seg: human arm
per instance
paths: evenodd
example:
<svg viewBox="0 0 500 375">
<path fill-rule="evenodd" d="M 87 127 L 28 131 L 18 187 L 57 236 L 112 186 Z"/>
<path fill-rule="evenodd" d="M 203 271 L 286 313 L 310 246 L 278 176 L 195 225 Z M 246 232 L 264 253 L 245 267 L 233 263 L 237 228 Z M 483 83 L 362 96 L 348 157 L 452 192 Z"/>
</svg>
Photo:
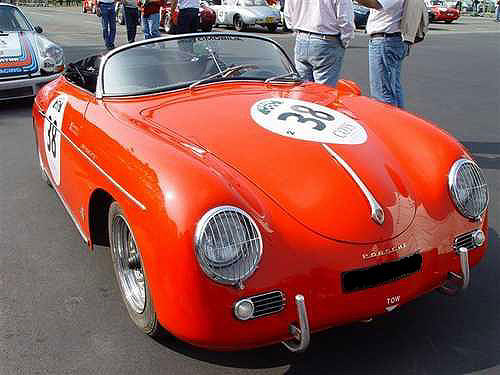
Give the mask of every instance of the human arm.
<svg viewBox="0 0 500 375">
<path fill-rule="evenodd" d="M 285 0 L 283 15 L 284 13 L 284 18 L 286 25 L 289 29 L 293 29 L 292 17 L 293 11 L 293 0 L 287 0 L 286 2 Z"/>
<path fill-rule="evenodd" d="M 357 0 L 358 3 L 366 7 L 379 10 L 380 9 L 382 8 L 382 4 L 379 1 L 375 0 Z"/>
<path fill-rule="evenodd" d="M 339 29 L 342 45 L 345 49 L 354 37 L 355 26 L 354 22 L 354 18 L 353 5 L 351 0 L 338 0 L 336 6 L 337 25 Z"/>
</svg>

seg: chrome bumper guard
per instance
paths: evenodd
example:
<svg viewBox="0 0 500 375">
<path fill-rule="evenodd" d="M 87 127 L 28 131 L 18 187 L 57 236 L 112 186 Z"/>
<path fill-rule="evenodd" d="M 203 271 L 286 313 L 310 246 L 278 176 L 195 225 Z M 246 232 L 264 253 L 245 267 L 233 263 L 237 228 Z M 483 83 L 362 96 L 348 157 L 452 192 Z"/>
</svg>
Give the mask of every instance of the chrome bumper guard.
<svg viewBox="0 0 500 375">
<path fill-rule="evenodd" d="M 464 247 L 460 247 L 457 251 L 460 258 L 461 271 L 461 275 L 457 274 L 453 272 L 449 272 L 448 277 L 448 281 L 438 289 L 442 293 L 446 295 L 453 296 L 458 294 L 463 291 L 469 286 L 470 280 L 470 271 L 468 255 L 468 249 Z"/>
<path fill-rule="evenodd" d="M 299 327 L 297 327 L 293 324 L 290 324 L 289 329 L 290 333 L 295 337 L 295 339 L 284 341 L 282 342 L 286 348 L 293 352 L 301 352 L 305 351 L 308 347 L 310 342 L 310 332 L 308 318 L 304 299 L 303 295 L 297 294 L 295 298 L 299 320 Z"/>
</svg>

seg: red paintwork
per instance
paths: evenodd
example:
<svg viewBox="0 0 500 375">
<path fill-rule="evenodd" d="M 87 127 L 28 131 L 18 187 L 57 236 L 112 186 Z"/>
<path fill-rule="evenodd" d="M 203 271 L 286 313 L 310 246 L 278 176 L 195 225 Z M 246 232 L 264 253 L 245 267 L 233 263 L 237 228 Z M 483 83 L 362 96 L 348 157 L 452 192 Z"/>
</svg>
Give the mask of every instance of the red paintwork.
<svg viewBox="0 0 500 375">
<path fill-rule="evenodd" d="M 445 21 L 451 22 L 458 19 L 460 15 L 460 11 L 454 8 L 447 8 L 446 11 L 441 11 L 440 8 L 444 8 L 442 6 L 438 5 L 434 6 L 432 6 L 432 10 L 434 17 L 433 15 L 432 21 Z"/>
<path fill-rule="evenodd" d="M 478 228 L 488 231 L 487 215 L 479 222 L 468 221 L 456 211 L 448 194 L 447 174 L 454 161 L 461 157 L 470 157 L 465 149 L 448 134 L 411 114 L 362 96 L 353 82 L 340 82 L 336 89 L 314 84 L 294 86 L 253 83 L 223 83 L 147 97 L 97 100 L 62 77 L 42 88 L 36 99 L 33 114 L 38 145 L 43 141 L 43 120 L 37 108 L 46 111 L 49 101 L 61 92 L 69 96 L 62 129 L 73 142 L 146 207 L 143 211 L 119 190 L 67 142 L 61 144 L 61 184 L 58 189 L 87 237 L 91 238 L 88 209 L 92 195 L 98 188 L 108 192 L 123 208 L 139 245 L 158 317 L 162 325 L 177 337 L 203 347 L 224 350 L 257 347 L 289 338 L 288 325 L 298 320 L 293 296 L 299 293 L 304 295 L 312 331 L 316 331 L 385 313 L 388 297 L 397 296 L 405 303 L 442 285 L 450 271 L 459 272 L 459 260 L 452 249 L 453 239 L 459 234 Z M 250 106 L 258 100 L 273 97 L 285 97 L 315 102 L 354 116 L 367 128 L 368 142 L 354 148 L 335 144 L 335 150 L 349 162 L 383 204 L 387 221 L 381 227 L 370 220 L 367 202 L 343 171 L 315 143 L 299 142 L 269 133 L 254 123 L 249 114 Z M 245 283 L 245 290 L 218 284 L 210 280 L 199 267 L 193 247 L 195 224 L 208 209 L 224 204 L 236 205 L 247 211 L 258 224 L 264 243 L 263 256 L 258 269 Z M 340 278 L 343 272 L 397 259 L 414 253 L 419 248 L 423 256 L 423 270 L 404 279 L 374 288 L 347 294 L 342 292 Z M 281 313 L 245 322 L 235 320 L 231 308 L 238 299 L 277 289 L 285 292 L 287 305 Z M 362 253 L 399 246 L 403 242 L 407 247 L 394 253 L 363 261 Z M 478 263 L 487 248 L 486 244 L 470 252 L 471 267 Z M 184 144 L 195 145 L 209 151 L 200 157 Z M 43 148 L 40 154 L 44 168 L 49 171 Z"/>
</svg>

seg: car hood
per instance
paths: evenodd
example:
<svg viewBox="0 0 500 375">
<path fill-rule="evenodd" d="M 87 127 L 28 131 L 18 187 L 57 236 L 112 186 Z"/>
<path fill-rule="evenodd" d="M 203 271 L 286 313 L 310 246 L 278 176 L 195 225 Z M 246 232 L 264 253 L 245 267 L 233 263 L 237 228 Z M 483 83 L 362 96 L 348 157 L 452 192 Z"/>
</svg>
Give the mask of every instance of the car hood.
<svg viewBox="0 0 500 375">
<path fill-rule="evenodd" d="M 390 239 L 403 232 L 411 223 L 415 214 L 415 196 L 410 182 L 400 161 L 378 133 L 377 128 L 385 125 L 385 119 L 356 115 L 356 108 L 384 105 L 363 97 L 351 98 L 349 107 L 340 103 L 335 96 L 336 91 L 321 85 L 307 84 L 288 91 L 280 91 L 276 89 L 233 89 L 225 91 L 212 89 L 204 89 L 141 111 L 142 118 L 175 132 L 218 157 L 251 181 L 295 219 L 315 232 L 329 238 L 348 242 L 367 243 Z M 274 128 L 277 112 L 274 116 L 275 120 L 266 120 L 266 111 L 272 111 L 279 101 L 294 105 L 306 119 L 316 114 L 320 118 L 329 117 L 318 110 L 326 107 L 335 110 L 336 121 L 350 125 L 333 137 L 331 132 L 328 139 L 313 139 L 319 131 L 312 128 L 320 124 L 310 121 L 298 122 L 293 130 L 298 132 L 305 129 L 298 138 L 277 134 L 282 130 Z M 366 196 L 347 171 L 331 154 L 329 150 L 338 154 L 358 176 L 384 210 L 385 220 L 381 225 L 371 218 L 371 209 Z M 355 133 L 341 139 L 349 132 L 349 126 L 356 128 Z M 388 119 L 394 110 L 387 105 Z M 325 107 L 315 107 L 309 103 L 315 103 Z M 287 110 L 278 106 L 283 114 Z M 331 127 L 322 130 L 332 132 Z"/>
<path fill-rule="evenodd" d="M 22 76 L 35 73 L 39 70 L 39 65 L 36 50 L 36 43 L 32 32 L 5 32 L 0 34 L 0 78 L 6 78 L 14 76 Z"/>
</svg>

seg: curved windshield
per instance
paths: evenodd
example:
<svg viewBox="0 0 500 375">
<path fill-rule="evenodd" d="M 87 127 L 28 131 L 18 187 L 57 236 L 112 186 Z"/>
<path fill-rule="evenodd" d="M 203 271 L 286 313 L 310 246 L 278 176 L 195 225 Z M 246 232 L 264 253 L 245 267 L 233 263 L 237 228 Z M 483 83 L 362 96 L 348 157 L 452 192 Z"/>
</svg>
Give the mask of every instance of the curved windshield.
<svg viewBox="0 0 500 375">
<path fill-rule="evenodd" d="M 24 16 L 17 8 L 9 6 L 0 6 L 0 32 L 19 31 L 30 31 L 31 27 L 30 25 Z"/>
<path fill-rule="evenodd" d="M 206 35 L 169 38 L 161 41 L 138 45 L 118 52 L 110 56 L 105 63 L 102 74 L 103 94 L 107 96 L 114 96 L 137 95 L 170 90 L 185 87 L 190 85 L 223 80 L 254 80 L 263 81 L 269 78 L 288 74 L 296 71 L 287 56 L 273 43 L 267 40 L 234 34 L 212 34 Z"/>
</svg>

